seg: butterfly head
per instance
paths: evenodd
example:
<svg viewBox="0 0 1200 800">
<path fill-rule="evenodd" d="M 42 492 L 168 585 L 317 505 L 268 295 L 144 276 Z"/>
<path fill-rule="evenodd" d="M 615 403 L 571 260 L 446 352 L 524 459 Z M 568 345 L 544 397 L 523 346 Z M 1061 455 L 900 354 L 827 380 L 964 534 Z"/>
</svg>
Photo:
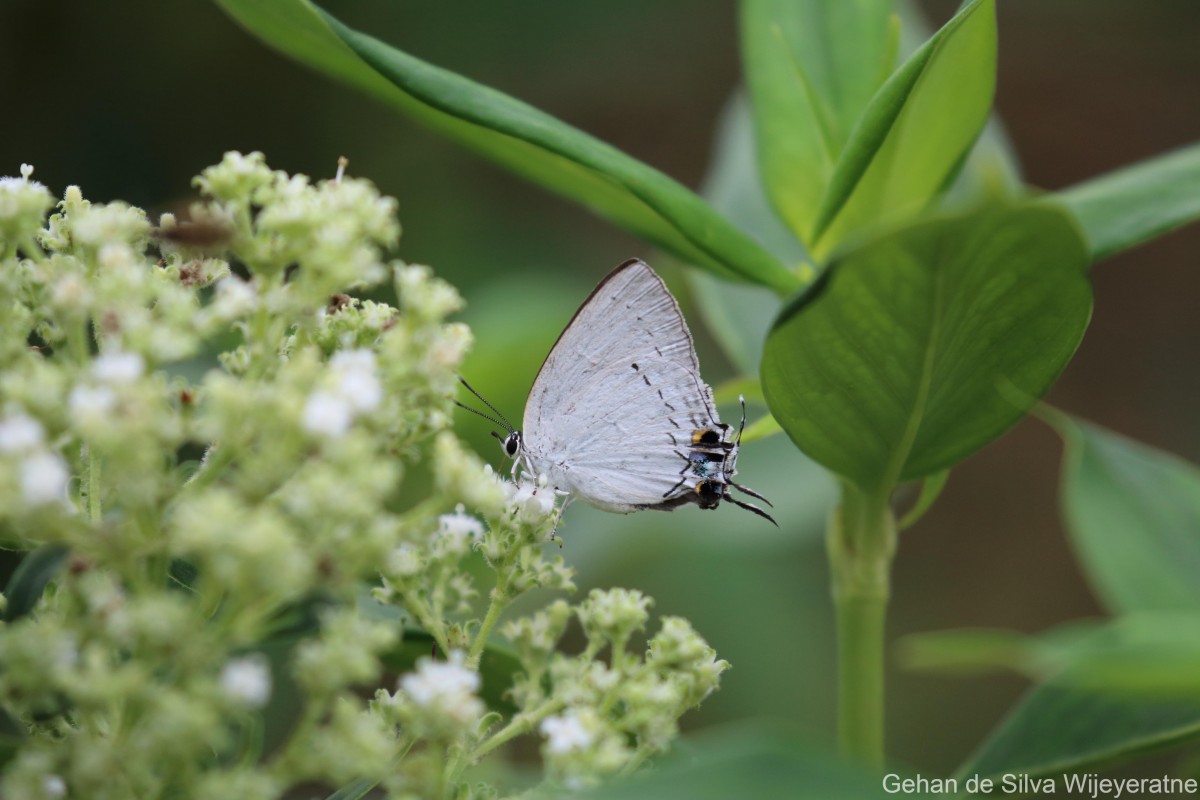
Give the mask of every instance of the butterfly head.
<svg viewBox="0 0 1200 800">
<path fill-rule="evenodd" d="M 517 458 L 522 449 L 523 445 L 522 435 L 519 430 L 512 430 L 506 437 L 502 438 L 496 433 L 496 438 L 500 440 L 503 451 L 510 458 Z"/>
</svg>

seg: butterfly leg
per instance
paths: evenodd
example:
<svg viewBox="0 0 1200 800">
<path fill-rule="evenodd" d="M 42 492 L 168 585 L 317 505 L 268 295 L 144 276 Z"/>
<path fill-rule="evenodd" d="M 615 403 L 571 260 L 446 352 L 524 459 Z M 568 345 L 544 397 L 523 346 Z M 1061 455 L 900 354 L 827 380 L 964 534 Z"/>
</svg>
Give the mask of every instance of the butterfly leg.
<svg viewBox="0 0 1200 800">
<path fill-rule="evenodd" d="M 558 509 L 555 518 L 553 528 L 547 540 L 556 542 L 561 549 L 563 545 L 561 538 L 557 536 L 557 531 L 561 523 L 566 508 L 573 499 L 573 497 L 568 491 L 555 488 L 555 494 L 566 498 Z"/>
</svg>

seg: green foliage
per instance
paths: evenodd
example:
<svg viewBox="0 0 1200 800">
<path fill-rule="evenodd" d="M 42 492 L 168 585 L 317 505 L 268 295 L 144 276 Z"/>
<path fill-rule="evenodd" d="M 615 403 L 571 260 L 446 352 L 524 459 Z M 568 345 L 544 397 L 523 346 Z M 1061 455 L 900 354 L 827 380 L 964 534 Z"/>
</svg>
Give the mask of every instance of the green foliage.
<svg viewBox="0 0 1200 800">
<path fill-rule="evenodd" d="M 727 277 L 738 276 L 785 293 L 798 286 L 795 277 L 699 198 L 672 179 L 560 121 L 506 95 L 429 64 L 352 29 L 305 0 L 217 0 L 223 8 L 248 29 L 287 54 L 382 98 L 413 117 L 522 175 L 565 194 L 684 259 Z"/>
<path fill-rule="evenodd" d="M 815 223 L 814 246 L 819 245 L 819 254 L 827 253 L 864 230 L 881 222 L 908 219 L 922 210 L 951 179 L 983 127 L 990 110 L 995 80 L 996 29 L 994 5 L 991 0 L 971 0 L 939 31 L 890 76 L 862 112 L 844 148 L 831 177 Z"/>
<path fill-rule="evenodd" d="M 834 261 L 822 282 L 783 310 L 768 338 L 762 368 L 764 392 L 777 420 L 801 449 L 828 468 L 872 492 L 948 468 L 1010 427 L 1053 381 L 1077 347 L 1090 315 L 1091 295 L 1083 246 L 1068 217 L 1051 207 L 1032 205 L 990 209 L 958 217 L 922 222 L 882 236 Z"/>
<path fill-rule="evenodd" d="M 1197 484 L 1195 465 L 1046 408 L 1040 412 L 1066 439 L 1063 474 L 1063 510 L 1075 547 L 1096 591 L 1119 616 L 1111 621 L 1068 624 L 1031 637 L 1004 631 L 948 631 L 912 637 L 904 643 L 905 659 L 911 667 L 959 672 L 998 668 L 1016 670 L 1040 682 L 960 770 L 960 774 L 1019 772 L 1041 775 L 1092 768 L 1184 742 L 1200 741 L 1200 609 L 1195 598 L 1193 565 L 1200 544 L 1194 519 Z"/>
<path fill-rule="evenodd" d="M 1074 547 L 1095 591 L 1113 613 L 1179 609 L 1200 609 L 1200 468 L 1171 455 L 1062 414 L 1047 412 L 1046 416 L 1066 442 L 1062 497 L 1064 516 Z"/>
<path fill-rule="evenodd" d="M 783 2 L 776 0 L 750 0 L 742 4 L 741 32 L 746 79 L 753 100 L 754 126 L 762 174 L 773 205 L 801 241 L 812 244 L 814 227 L 823 197 L 851 131 L 868 102 L 893 69 L 899 29 L 889 0 L 873 0 L 867 3 Z M 840 47 L 841 42 L 855 42 L 855 48 Z"/>
<path fill-rule="evenodd" d="M 1200 218 L 1200 145 L 1194 144 L 1089 180 L 1060 192 L 1057 197 L 1076 215 L 1088 239 L 1093 259 L 1104 258 L 1160 236 L 1178 227 Z"/>
<path fill-rule="evenodd" d="M 971 758 L 956 773 L 961 776 L 980 775 L 998 778 L 1006 773 L 1017 775 L 1048 776 L 1095 769 L 1151 751 L 1200 737 L 1200 702 L 1182 702 L 1177 699 L 1152 702 L 1124 697 L 1113 692 L 1079 686 L 1068 679 L 1049 681 L 1032 690 Z"/>
</svg>

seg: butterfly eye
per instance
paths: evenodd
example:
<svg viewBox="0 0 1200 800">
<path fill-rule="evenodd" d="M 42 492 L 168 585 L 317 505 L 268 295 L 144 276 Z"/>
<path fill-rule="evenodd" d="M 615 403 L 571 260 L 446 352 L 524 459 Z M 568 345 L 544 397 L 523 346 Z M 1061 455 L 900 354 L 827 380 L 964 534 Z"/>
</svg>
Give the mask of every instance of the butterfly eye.
<svg viewBox="0 0 1200 800">
<path fill-rule="evenodd" d="M 502 444 L 505 454 L 510 457 L 515 457 L 520 448 L 520 442 L 521 436 L 519 431 L 514 431 L 505 438 Z"/>
</svg>

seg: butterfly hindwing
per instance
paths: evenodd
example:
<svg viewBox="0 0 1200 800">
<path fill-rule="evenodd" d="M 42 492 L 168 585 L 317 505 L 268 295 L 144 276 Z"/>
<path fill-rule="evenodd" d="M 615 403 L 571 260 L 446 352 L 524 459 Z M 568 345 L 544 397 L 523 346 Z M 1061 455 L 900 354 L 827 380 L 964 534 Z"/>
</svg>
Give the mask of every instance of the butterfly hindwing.
<svg viewBox="0 0 1200 800">
<path fill-rule="evenodd" d="M 693 489 L 695 481 L 681 480 L 692 471 L 688 456 L 696 435 L 715 430 L 725 440 L 707 385 L 701 379 L 692 339 L 677 304 L 657 274 L 641 261 L 633 260 L 615 269 L 581 306 L 552 349 L 535 380 L 524 414 L 525 446 L 535 469 L 561 478 L 567 490 L 600 507 L 620 512 L 658 505 Z"/>
</svg>

